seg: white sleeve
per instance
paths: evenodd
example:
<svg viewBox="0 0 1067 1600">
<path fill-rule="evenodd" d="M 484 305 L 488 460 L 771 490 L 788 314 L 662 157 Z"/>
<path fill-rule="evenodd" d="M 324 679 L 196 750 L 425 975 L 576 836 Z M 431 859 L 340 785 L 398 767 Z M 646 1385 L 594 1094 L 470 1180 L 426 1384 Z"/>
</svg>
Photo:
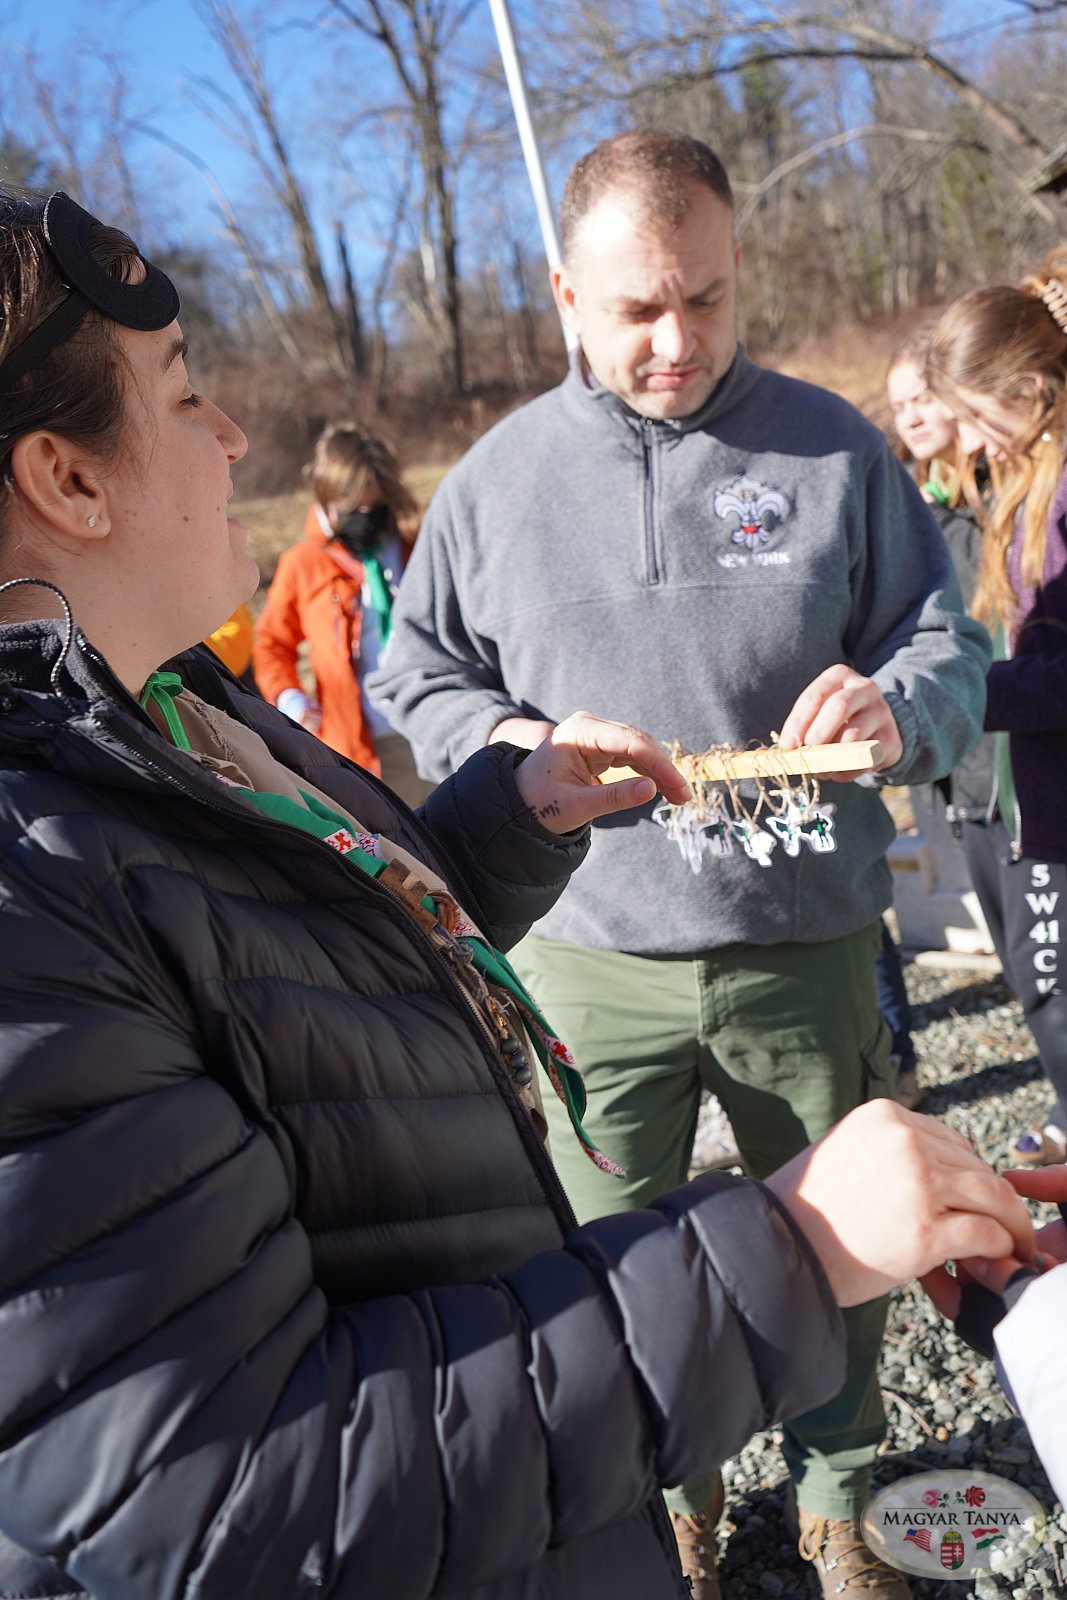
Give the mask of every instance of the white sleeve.
<svg viewBox="0 0 1067 1600">
<path fill-rule="evenodd" d="M 1063 1336 L 1067 1323 L 1067 1265 L 1060 1265 L 1030 1284 L 1012 1310 L 998 1324 L 995 1331 L 998 1373 L 1027 1426 L 1038 1455 L 1061 1502 L 1067 1503 L 1067 1339 Z"/>
<path fill-rule="evenodd" d="M 277 697 L 277 708 L 291 720 L 298 722 L 311 706 L 308 697 L 299 689 L 290 687 L 282 690 Z"/>
</svg>

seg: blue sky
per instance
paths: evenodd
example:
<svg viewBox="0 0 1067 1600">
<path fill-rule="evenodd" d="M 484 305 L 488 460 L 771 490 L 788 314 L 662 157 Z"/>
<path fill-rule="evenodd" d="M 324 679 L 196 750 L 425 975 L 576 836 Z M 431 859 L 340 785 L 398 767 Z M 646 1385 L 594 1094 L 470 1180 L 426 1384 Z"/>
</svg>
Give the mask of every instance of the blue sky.
<svg viewBox="0 0 1067 1600">
<path fill-rule="evenodd" d="M 146 108 L 151 124 L 209 165 L 228 194 L 239 194 L 250 170 L 246 158 L 214 129 L 189 98 L 189 81 L 202 76 L 226 83 L 227 64 L 197 15 L 191 0 L 95 0 L 40 0 L 36 9 L 13 0 L 15 10 L 6 12 L 0 0 L 0 27 L 5 43 L 31 46 L 49 72 L 60 75 L 64 62 L 98 58 L 102 51 L 115 51 L 125 63 L 136 100 Z M 330 72 L 331 44 L 313 33 L 290 31 L 269 45 L 269 63 L 294 111 L 294 142 L 301 138 L 301 124 L 312 118 L 317 94 L 341 94 L 342 86 Z M 178 186 L 181 208 L 189 217 L 210 211 L 210 195 L 193 164 L 162 158 L 168 187 Z M 366 97 L 366 85 L 378 94 L 389 81 L 389 71 L 371 45 L 362 47 L 371 52 L 367 78 L 353 88 L 352 103 Z M 489 5 L 474 13 L 474 37 L 492 38 Z M 252 0 L 237 0 L 238 14 L 257 16 L 270 8 Z M 315 0 L 308 0 L 301 13 L 308 24 L 326 8 Z M 346 34 L 347 49 L 352 50 L 354 35 Z M 456 84 L 449 82 L 447 90 L 456 95 Z"/>
<path fill-rule="evenodd" d="M 128 64 L 136 97 L 171 136 L 219 169 L 220 180 L 227 186 L 242 169 L 241 159 L 208 134 L 203 118 L 188 101 L 183 89 L 183 80 L 200 72 L 225 77 L 225 64 L 187 0 L 131 0 L 103 7 L 89 7 L 84 0 L 43 0 L 38 6 L 22 5 L 3 24 L 4 39 L 37 48 L 45 63 L 62 61 L 68 52 L 92 51 L 98 46 L 113 47 Z M 176 164 L 168 178 L 182 185 L 182 209 L 207 203 L 207 192 L 192 166 L 185 172 Z"/>
</svg>

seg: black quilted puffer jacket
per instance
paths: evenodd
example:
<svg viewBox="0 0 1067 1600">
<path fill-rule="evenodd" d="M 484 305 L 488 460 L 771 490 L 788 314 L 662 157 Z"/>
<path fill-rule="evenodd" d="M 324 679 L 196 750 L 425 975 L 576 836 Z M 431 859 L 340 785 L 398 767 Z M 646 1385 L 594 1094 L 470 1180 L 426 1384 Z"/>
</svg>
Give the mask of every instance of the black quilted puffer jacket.
<svg viewBox="0 0 1067 1600">
<path fill-rule="evenodd" d="M 474 1600 L 681 1600 L 686 1593 L 658 1492 L 737 1450 L 755 1429 L 822 1402 L 844 1379 L 841 1321 L 807 1246 L 761 1186 L 722 1176 L 697 1180 L 651 1208 L 577 1229 L 548 1157 L 453 975 L 402 906 L 321 842 L 271 820 L 170 748 L 80 635 L 63 666 L 57 625 L 25 623 L 0 630 L 0 1596 L 94 1595 L 100 1600 L 414 1600 L 454 1594 Z M 474 916 L 506 946 L 555 899 L 585 842 L 548 836 L 526 816 L 513 779 L 519 753 L 500 745 L 475 757 L 414 816 L 377 783 L 259 701 L 196 650 L 173 664 L 193 691 L 259 729 L 278 758 L 439 870 Z"/>
</svg>

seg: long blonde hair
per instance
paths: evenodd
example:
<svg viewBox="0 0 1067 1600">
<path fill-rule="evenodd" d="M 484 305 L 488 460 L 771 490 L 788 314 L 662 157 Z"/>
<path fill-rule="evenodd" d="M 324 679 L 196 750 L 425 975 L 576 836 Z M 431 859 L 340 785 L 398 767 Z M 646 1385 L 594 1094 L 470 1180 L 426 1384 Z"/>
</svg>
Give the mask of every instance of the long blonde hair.
<svg viewBox="0 0 1067 1600">
<path fill-rule="evenodd" d="M 1037 588 L 1043 575 L 1051 503 L 1065 466 L 1067 419 L 1067 246 L 1060 246 L 1018 286 L 996 285 L 969 291 L 948 308 L 931 334 L 926 373 L 931 387 L 958 415 L 964 410 L 957 391 L 963 387 L 1008 403 L 1022 402 L 1028 408 L 1007 462 L 991 462 L 994 497 L 987 521 L 973 613 L 985 622 L 1010 621 L 1019 604 L 1009 568 L 1009 553 L 1021 507 L 1021 574 L 1024 585 Z"/>
</svg>

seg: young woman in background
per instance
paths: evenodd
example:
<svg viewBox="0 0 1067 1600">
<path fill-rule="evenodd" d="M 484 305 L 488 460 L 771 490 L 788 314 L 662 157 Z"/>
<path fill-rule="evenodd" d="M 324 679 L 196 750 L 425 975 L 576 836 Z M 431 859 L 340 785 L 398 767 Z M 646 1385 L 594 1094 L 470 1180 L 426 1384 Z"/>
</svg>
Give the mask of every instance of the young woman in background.
<svg viewBox="0 0 1067 1600">
<path fill-rule="evenodd" d="M 971 609 L 981 551 L 981 529 L 974 510 L 965 497 L 963 481 L 965 469 L 954 415 L 929 387 L 925 372 L 931 329 L 928 325 L 912 333 L 895 351 L 886 376 L 887 396 L 901 453 L 946 539 L 966 609 Z M 992 796 L 992 740 L 984 737 L 947 778 L 934 784 L 919 786 L 915 797 L 920 807 L 945 809 L 957 835 L 972 816 L 984 821 Z M 886 929 L 878 965 L 879 1007 L 893 1033 L 893 1054 L 898 1058 L 897 1097 L 912 1109 L 921 1102 L 906 990 L 899 955 Z"/>
<path fill-rule="evenodd" d="M 932 391 L 956 416 L 962 447 L 972 457 L 983 449 L 990 466 L 992 492 L 972 609 L 994 635 L 995 659 L 989 674 L 986 728 L 995 733 L 994 793 L 985 825 L 965 827 L 963 840 L 970 870 L 1007 976 L 1020 999 L 1056 1097 L 1045 1126 L 1023 1130 L 1012 1154 L 1023 1163 L 1063 1162 L 1067 1149 L 1067 977 L 1061 952 L 1067 921 L 1067 451 L 1067 248 L 1060 248 L 1019 286 L 995 285 L 968 292 L 947 310 L 931 334 L 927 373 Z"/>
</svg>

